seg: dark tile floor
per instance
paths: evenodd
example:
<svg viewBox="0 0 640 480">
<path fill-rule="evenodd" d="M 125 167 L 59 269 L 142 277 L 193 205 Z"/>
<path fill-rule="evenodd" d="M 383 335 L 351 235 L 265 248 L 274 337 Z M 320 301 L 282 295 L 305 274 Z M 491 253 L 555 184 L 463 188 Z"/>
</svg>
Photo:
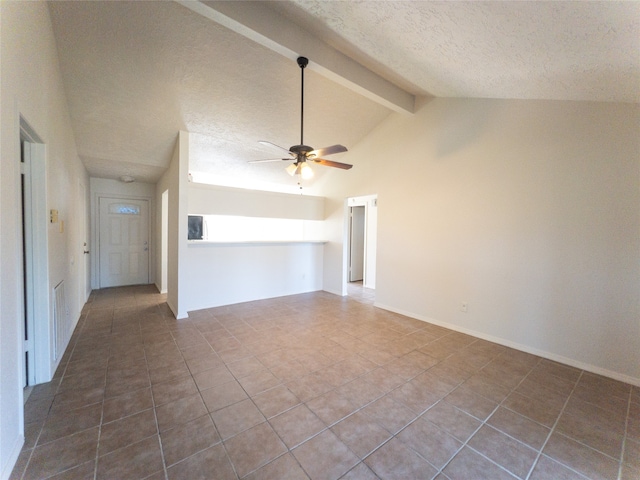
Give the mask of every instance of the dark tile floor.
<svg viewBox="0 0 640 480">
<path fill-rule="evenodd" d="M 35 387 L 25 407 L 26 443 L 11 478 L 122 479 L 339 479 L 399 478 L 404 479 L 640 479 L 640 389 L 635 387 L 373 307 L 367 295 L 342 298 L 322 292 L 280 298 L 191 312 L 189 320 L 173 320 L 162 295 L 149 286 L 99 290 L 91 295 L 53 382 Z"/>
</svg>

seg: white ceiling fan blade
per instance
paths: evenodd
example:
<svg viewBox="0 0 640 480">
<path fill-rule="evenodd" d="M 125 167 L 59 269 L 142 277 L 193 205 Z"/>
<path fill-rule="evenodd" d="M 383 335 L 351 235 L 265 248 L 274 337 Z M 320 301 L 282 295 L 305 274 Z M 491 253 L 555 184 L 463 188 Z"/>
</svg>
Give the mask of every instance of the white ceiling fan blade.
<svg viewBox="0 0 640 480">
<path fill-rule="evenodd" d="M 315 150 L 309 152 L 308 156 L 320 157 L 348 151 L 346 147 L 339 145 L 335 145 Z"/>
<path fill-rule="evenodd" d="M 290 150 L 270 142 L 261 140 L 261 141 L 257 142 L 263 145 L 274 147 L 278 149 L 286 152 L 290 155 L 294 157 L 295 157 L 295 154 L 289 151 Z"/>
<path fill-rule="evenodd" d="M 248 161 L 247 163 L 264 163 L 268 162 L 285 161 L 291 161 L 291 158 L 271 158 L 269 159 L 264 159 Z"/>
</svg>

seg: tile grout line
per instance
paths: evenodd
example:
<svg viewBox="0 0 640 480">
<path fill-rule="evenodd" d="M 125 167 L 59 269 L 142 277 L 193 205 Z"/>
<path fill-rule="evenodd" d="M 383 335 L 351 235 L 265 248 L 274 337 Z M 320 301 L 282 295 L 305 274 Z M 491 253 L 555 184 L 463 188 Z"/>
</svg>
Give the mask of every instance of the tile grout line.
<svg viewBox="0 0 640 480">
<path fill-rule="evenodd" d="M 157 433 L 161 456 L 165 480 L 168 480 L 168 469 L 166 463 L 159 425 L 158 421 L 157 414 L 155 399 L 153 391 L 153 387 L 151 383 L 149 371 L 149 366 L 146 349 L 144 347 L 144 342 L 143 340 L 142 349 L 144 354 L 145 364 L 147 368 L 147 374 L 149 377 L 149 388 L 152 400 L 152 406 Z M 172 335 L 172 339 L 176 342 Z M 138 326 L 139 328 L 139 321 Z"/>
<path fill-rule="evenodd" d="M 155 417 L 156 421 L 156 426 L 157 424 L 157 416 Z M 97 471 L 96 473 L 94 469 L 94 477 L 97 473 Z M 165 476 L 166 474 L 166 465 L 165 467 Z M 97 459 L 97 452 L 96 454 L 96 461 Z M 146 351 L 145 353 L 145 359 L 146 357 Z M 164 455 L 163 457 L 163 463 L 164 461 Z M 104 398 L 103 400 L 103 405 L 104 403 Z M 154 414 L 155 416 L 155 412 L 154 410 Z M 251 398 L 250 396 L 249 398 Z"/>
<path fill-rule="evenodd" d="M 260 466 L 251 472 L 248 472 L 245 477 L 250 475 L 261 468 L 275 461 L 282 456 L 289 454 L 293 457 L 300 468 L 311 478 L 311 477 L 300 463 L 297 457 L 293 454 L 293 450 L 308 441 L 323 433 L 331 428 L 327 426 L 320 431 L 313 435 L 294 447 L 290 449 L 281 436 L 271 424 L 269 420 L 255 403 L 252 396 L 249 394 L 234 373 L 228 368 L 228 364 L 226 361 L 222 360 L 225 366 L 234 378 L 234 380 L 238 383 L 254 406 L 260 413 L 264 417 L 265 421 L 273 431 L 285 447 L 286 451 L 271 460 L 265 464 Z M 221 440 L 231 464 L 237 477 L 240 478 L 236 470 L 235 464 L 231 460 L 228 454 L 225 443 L 221 435 Z M 306 402 L 304 402 L 294 394 L 300 403 L 280 413 L 272 418 L 287 412 L 298 406 L 302 405 L 306 406 Z M 277 386 L 282 385 L 290 391 L 284 382 L 282 382 L 277 385 L 261 392 L 257 393 L 256 396 L 277 387 Z M 258 362 L 262 364 L 264 368 L 280 381 L 281 379 L 277 377 L 271 372 L 270 368 L 263 364 L 258 358 L 254 356 Z M 233 333 L 223 326 L 234 339 L 240 343 Z M 254 427 L 250 427 L 250 428 L 238 433 L 226 440 L 228 440 Z M 281 348 L 285 348 L 285 346 L 280 345 Z M 313 411 L 311 412 L 317 417 Z M 215 351 L 211 345 L 211 348 Z"/>
<path fill-rule="evenodd" d="M 555 430 L 566 408 L 578 385 L 584 374 L 584 370 L 581 370 L 579 375 L 572 389 L 564 403 L 557 417 L 540 449 L 538 454 L 529 471 L 524 480 L 529 480 L 536 466 L 540 459 L 543 454 L 544 449 L 549 441 Z M 575 471 L 573 468 L 568 466 L 561 462 L 558 462 L 566 468 Z"/>
<path fill-rule="evenodd" d="M 429 464 L 434 467 L 437 473 L 438 474 L 447 475 L 442 472 L 446 467 L 465 446 L 467 446 L 468 442 L 486 422 L 486 419 L 491 417 L 495 411 L 499 408 L 502 403 L 501 401 L 483 421 L 473 415 L 460 409 L 454 405 L 450 405 L 455 409 L 480 421 L 481 423 L 479 427 L 471 433 L 465 442 L 461 442 L 461 445 L 449 459 L 441 468 L 438 468 L 420 454 L 409 447 L 415 453 Z M 372 454 L 391 440 L 418 420 L 426 413 L 437 406 L 442 402 L 447 403 L 444 398 L 447 396 L 457 388 L 464 384 L 470 377 L 468 377 L 457 383 L 446 395 L 442 397 L 436 402 L 428 407 L 409 423 L 397 432 L 375 449 L 367 455 L 368 456 Z M 427 372 L 432 368 L 447 360 L 457 353 L 468 348 L 476 342 L 477 340 L 465 346 L 457 351 L 450 354 L 443 358 L 436 364 L 419 374 L 404 382 L 405 384 L 422 374 Z M 477 369 L 476 373 L 480 371 L 501 355 L 502 353 L 496 355 Z M 421 348 L 457 332 L 451 332 L 428 342 L 424 345 L 419 348 Z M 489 459 L 479 452 L 478 453 L 485 458 L 510 474 L 505 468 Z M 447 434 L 459 441 L 459 440 L 441 427 L 435 424 L 433 424 Z M 393 391 L 402 387 L 399 386 L 391 390 Z M 422 351 L 418 348 L 412 351 Z M 477 393 L 480 397 L 485 398 L 485 397 Z M 518 385 L 525 379 L 523 378 Z M 468 447 L 475 451 L 472 447 Z M 531 372 L 534 367 L 532 367 Z"/>
<path fill-rule="evenodd" d="M 418 420 L 427 412 L 443 401 L 445 397 L 440 398 L 440 399 L 420 413 L 410 422 L 395 433 L 392 433 L 390 438 L 387 439 L 367 454 L 365 458 L 367 458 L 383 447 L 392 440 L 396 438 L 403 431 L 413 424 Z M 404 381 L 404 383 L 394 388 L 380 397 L 368 403 L 361 407 L 355 412 L 344 418 L 347 418 L 352 415 L 363 409 L 367 406 L 384 397 L 394 391 L 399 389 L 403 386 L 419 376 L 427 372 L 432 368 L 436 366 L 440 363 L 446 360 L 455 354 L 457 352 L 453 352 L 440 360 L 438 363 Z M 414 451 L 411 447 L 407 446 L 409 449 L 434 468 L 439 475 L 442 471 L 451 460 L 456 455 L 460 452 L 470 438 L 481 428 L 482 424 L 470 436 L 455 453 L 443 467 L 440 470 L 427 459 L 423 457 L 420 453 Z M 468 379 L 465 379 L 454 386 L 446 396 L 465 382 Z M 481 367 L 477 370 L 479 371 L 500 355 L 500 353 L 490 360 L 489 360 Z M 420 347 L 421 348 L 428 344 L 436 341 L 449 335 L 450 334 L 446 334 L 441 337 L 435 339 Z M 440 427 L 436 425 L 436 427 L 440 429 L 457 440 L 457 438 L 452 436 L 451 434 Z M 471 416 L 477 418 L 461 410 L 454 405 L 452 405 L 453 408 Z M 461 351 L 467 348 L 475 342 L 475 341 L 459 350 Z M 377 369 L 383 367 L 382 365 L 378 365 Z M 418 348 L 411 351 L 420 351 Z M 410 409 L 408 409 L 414 413 L 416 412 Z M 364 458 L 360 461 L 364 463 Z M 398 439 L 401 443 L 405 443 Z M 341 421 L 345 419 L 339 420 Z M 373 421 L 377 424 L 377 422 Z"/>
<path fill-rule="evenodd" d="M 220 443 L 225 453 L 225 457 L 231 466 L 233 473 L 238 480 L 240 477 L 238 473 L 235 465 L 230 456 L 226 446 L 225 441 L 222 436 L 217 425 L 212 416 L 212 412 L 210 412 L 206 403 L 202 395 L 202 391 L 195 380 L 194 374 L 189 367 L 187 361 L 184 357 L 182 350 L 178 347 L 183 360 L 187 366 L 190 376 L 197 388 L 200 399 L 205 407 L 207 415 L 212 423 L 217 434 L 220 439 Z M 213 347 L 205 337 L 206 344 L 207 343 L 211 349 L 220 359 L 227 370 L 233 377 L 236 382 L 238 381 L 229 370 L 225 362 L 219 355 Z M 196 454 L 207 449 L 212 447 L 211 445 L 197 452 L 192 453 L 191 455 L 179 461 L 174 465 L 177 465 L 183 462 L 192 457 Z M 238 383 L 244 392 L 244 387 Z M 201 335 L 203 333 L 198 330 Z M 163 457 L 163 463 L 164 461 L 164 455 Z M 226 330 L 224 326 L 222 327 Z"/>
<path fill-rule="evenodd" d="M 471 433 L 465 442 L 460 442 L 461 445 L 443 466 L 439 469 L 425 458 L 416 452 L 417 454 L 435 468 L 437 472 L 436 476 L 440 474 L 446 475 L 442 472 L 446 467 L 461 450 L 466 446 L 468 442 L 484 424 L 482 420 L 479 427 Z M 464 380 L 455 385 L 453 389 L 435 403 L 427 408 L 421 413 L 411 422 L 394 435 L 394 437 L 403 431 L 421 417 L 427 412 L 434 408 L 439 404 L 444 401 L 444 398 L 467 381 L 469 378 L 465 378 Z M 489 360 L 477 370 L 478 372 L 481 370 L 494 360 L 500 356 L 500 353 L 490 360 Z M 454 352 L 442 359 L 441 359 L 439 363 L 429 368 L 432 368 L 445 361 L 457 353 L 458 352 Z M 456 409 L 475 418 L 478 418 L 458 408 L 454 405 L 450 405 Z M 439 428 L 459 441 L 458 439 L 439 426 L 435 424 L 437 428 Z M 432 341 L 434 342 L 451 334 L 447 334 Z M 475 342 L 473 342 L 459 350 L 461 351 L 467 348 Z M 499 406 L 498 404 L 487 418 L 490 417 Z"/>
<path fill-rule="evenodd" d="M 441 468 L 438 473 L 444 474 L 444 470 L 463 449 L 466 446 L 492 463 L 516 478 L 518 477 L 503 466 L 494 461 L 468 444 L 469 442 L 482 427 L 486 425 L 492 428 L 494 428 L 486 423 L 503 404 L 508 397 L 519 387 L 541 362 L 543 358 L 539 358 L 535 365 L 529 371 L 509 392 L 501 402 L 500 401 L 488 416 L 482 421 L 480 425 L 467 439 L 462 445 Z M 500 430 L 497 430 L 524 445 L 527 445 Z M 488 365 L 492 360 L 479 369 L 479 372 Z M 535 465 L 535 460 L 532 465 Z"/>
<path fill-rule="evenodd" d="M 377 398 L 358 408 L 356 410 L 345 417 L 342 418 L 330 425 L 326 425 L 326 423 L 323 429 L 309 437 L 299 444 L 294 447 L 293 449 L 289 448 L 281 437 L 271 424 L 271 422 L 266 418 L 262 412 L 257 406 L 253 400 L 253 398 L 252 398 L 245 389 L 245 393 L 249 396 L 247 397 L 252 400 L 252 402 L 254 405 L 261 413 L 265 419 L 265 422 L 269 424 L 269 425 L 276 434 L 285 447 L 286 447 L 287 451 L 275 458 L 270 460 L 266 465 L 271 463 L 279 458 L 284 455 L 288 453 L 292 454 L 298 464 L 302 469 L 302 470 L 306 472 L 304 468 L 299 462 L 297 458 L 293 453 L 294 448 L 297 448 L 308 441 L 309 441 L 323 433 L 329 430 L 333 433 L 334 432 L 330 429 L 334 426 L 345 419 L 350 417 L 354 415 L 358 412 L 365 408 L 368 405 L 379 399 Z M 299 399 L 301 403 L 282 412 L 281 411 L 279 415 L 287 412 L 288 411 L 293 409 L 300 405 L 305 405 L 308 409 L 307 402 L 310 400 L 314 400 L 312 399 L 318 398 L 331 392 L 335 391 L 340 387 L 335 387 L 331 385 L 332 389 L 331 389 L 327 392 L 325 392 L 310 399 L 306 401 L 302 401 L 302 400 L 298 398 Z M 364 462 L 364 460 L 362 459 L 354 452 L 349 447 L 345 445 L 346 448 L 357 458 L 358 458 L 358 463 L 352 467 L 346 472 L 341 476 L 345 475 L 359 464 Z M 383 445 L 387 443 L 390 439 L 386 439 L 388 440 L 384 442 L 379 446 L 367 455 L 367 456 L 372 454 L 372 453 Z M 231 332 L 225 327 L 224 327 L 231 336 L 238 341 L 234 334 Z M 312 372 L 309 372 L 301 378 L 312 375 L 314 373 L 319 370 L 316 370 Z M 368 373 L 368 371 L 357 377 L 349 381 L 353 381 L 359 378 L 360 378 Z M 273 374 L 273 372 L 271 372 L 271 369 L 260 362 L 269 372 Z M 368 360 L 363 357 L 356 352 L 356 356 L 365 360 Z M 282 382 L 277 385 L 284 385 L 286 389 L 287 388 L 285 382 Z M 331 363 L 330 365 L 333 365 L 338 363 L 342 360 L 338 360 L 338 361 Z M 330 339 L 325 335 L 320 335 L 324 338 Z M 380 368 L 381 366 L 376 364 L 376 368 Z M 238 381 L 238 378 L 234 375 L 235 380 Z M 313 415 L 317 417 L 317 415 L 312 411 Z M 227 367 L 228 368 L 227 364 L 228 363 L 223 361 Z M 325 368 L 329 365 L 326 365 L 321 368 Z M 279 347 L 284 348 L 287 346 L 281 346 Z M 324 424 L 326 422 L 320 421 Z M 393 434 L 391 438 L 395 437 L 394 436 Z M 276 388 L 276 386 L 275 386 L 271 388 Z M 267 391 L 271 389 L 268 389 L 264 391 Z M 240 385 L 243 389 L 245 388 Z M 265 392 L 261 392 L 259 393 L 263 393 Z M 389 393 L 391 392 L 387 392 L 387 394 Z M 392 391 L 395 390 L 394 388 Z M 258 468 L 262 468 L 262 465 L 261 467 Z M 279 377 L 278 380 L 280 380 Z M 423 373 L 425 372 L 420 372 Z M 400 387 L 395 387 L 398 388 Z M 234 469 L 235 471 L 235 466 Z"/>
<path fill-rule="evenodd" d="M 100 446 L 100 442 L 102 431 L 102 426 L 104 418 L 104 404 L 106 392 L 106 387 L 107 377 L 109 369 L 109 361 L 111 357 L 111 352 L 110 350 L 104 374 L 104 389 L 102 397 L 102 405 L 100 418 L 100 422 L 98 426 L 98 438 L 96 444 L 96 450 L 94 462 L 94 480 L 97 480 L 98 476 L 99 450 Z M 113 326 L 113 321 L 114 311 L 112 311 L 111 316 L 111 321 L 110 332 L 112 332 Z M 79 333 L 78 337 L 80 337 L 85 325 L 83 327 Z M 111 350 L 111 345 L 109 347 Z"/>
<path fill-rule="evenodd" d="M 625 421 L 625 427 L 621 449 L 621 453 L 620 457 L 618 473 L 618 480 L 622 480 L 622 476 L 623 472 L 625 458 L 626 446 L 628 434 L 628 428 L 630 420 L 630 416 L 633 391 L 633 387 L 631 387 L 629 391 L 627 405 L 627 409 Z"/>
</svg>

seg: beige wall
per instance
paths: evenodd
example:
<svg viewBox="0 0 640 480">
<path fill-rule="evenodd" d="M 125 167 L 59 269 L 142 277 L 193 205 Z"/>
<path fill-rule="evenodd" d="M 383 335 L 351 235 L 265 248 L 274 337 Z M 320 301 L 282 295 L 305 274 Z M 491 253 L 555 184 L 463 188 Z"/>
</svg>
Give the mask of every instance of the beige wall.
<svg viewBox="0 0 640 480">
<path fill-rule="evenodd" d="M 631 104 L 465 99 L 434 99 L 413 116 L 394 114 L 351 151 L 343 161 L 354 163 L 353 176 L 341 171 L 333 175 L 329 205 L 333 205 L 334 254 L 325 254 L 325 277 L 335 283 L 340 276 L 342 257 L 339 253 L 343 222 L 339 215 L 344 196 L 378 193 L 377 303 L 381 306 L 619 378 L 640 385 L 640 106 Z M 460 303 L 468 302 L 468 313 L 461 312 Z"/>
<path fill-rule="evenodd" d="M 322 221 L 324 217 L 324 198 L 190 183 L 188 187 L 188 213 L 196 214 L 244 217 L 247 222 L 253 219 L 278 221 L 284 219 L 296 222 L 300 237 L 274 236 L 274 232 L 257 230 L 250 233 L 256 237 L 246 238 L 239 237 L 228 242 L 215 241 L 215 234 L 212 242 L 196 241 L 188 245 L 186 258 L 181 258 L 189 274 L 184 285 L 186 307 L 188 311 L 217 306 L 322 290 L 323 240 Z M 273 224 L 261 223 L 263 229 L 276 229 Z"/>
<path fill-rule="evenodd" d="M 83 239 L 81 234 L 88 218 L 88 211 L 80 211 L 81 194 L 84 190 L 84 205 L 88 206 L 88 178 L 77 154 L 58 63 L 56 47 L 46 3 L 1 1 L 0 6 L 0 25 L 2 65 L 0 83 L 1 153 L 0 176 L 0 220 L 1 224 L 0 261 L 0 478 L 7 478 L 23 443 L 22 380 L 23 363 L 22 342 L 23 335 L 21 298 L 22 294 L 20 204 L 20 115 L 25 119 L 46 145 L 46 210 L 57 209 L 65 229 L 59 229 L 60 224 L 47 225 L 49 290 L 64 279 L 69 313 L 74 324 L 79 317 L 85 283 L 81 266 L 83 258 Z"/>
<path fill-rule="evenodd" d="M 187 208 L 188 202 L 187 198 L 189 143 L 189 133 L 181 130 L 178 135 L 171 162 L 168 169 L 157 183 L 156 188 L 156 205 L 161 206 L 163 192 L 168 191 L 168 218 L 167 301 L 176 318 L 187 318 L 184 286 L 189 273 L 185 270 L 185 262 L 181 260 L 186 258 L 187 250 L 187 223 L 188 213 Z M 160 245 L 161 239 L 161 208 L 156 208 L 155 244 Z M 160 272 L 162 260 L 159 249 L 156 258 L 156 268 Z"/>
</svg>

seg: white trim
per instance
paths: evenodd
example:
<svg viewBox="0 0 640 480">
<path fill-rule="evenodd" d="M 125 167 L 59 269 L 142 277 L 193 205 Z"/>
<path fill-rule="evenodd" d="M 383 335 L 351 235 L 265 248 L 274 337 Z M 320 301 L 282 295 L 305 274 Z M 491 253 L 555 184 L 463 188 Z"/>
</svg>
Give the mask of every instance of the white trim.
<svg viewBox="0 0 640 480">
<path fill-rule="evenodd" d="M 324 288 L 322 291 L 339 296 L 343 297 L 347 295 L 345 292 L 344 294 L 336 290 Z"/>
<path fill-rule="evenodd" d="M 24 156 L 25 169 L 30 180 L 30 199 L 27 199 L 25 207 L 30 209 L 31 235 L 27 247 L 31 249 L 31 264 L 23 274 L 27 276 L 27 287 L 29 294 L 33 320 L 33 327 L 35 384 L 46 382 L 50 381 L 55 371 L 55 360 L 53 356 L 52 319 L 52 309 L 50 303 L 49 280 L 48 239 L 49 216 L 47 209 L 47 149 L 45 144 L 30 142 L 35 134 L 22 117 L 20 117 L 20 126 L 21 136 L 25 137 Z M 26 213 L 25 218 L 30 215 Z"/>
<path fill-rule="evenodd" d="M 26 373 L 25 384 L 31 386 L 36 384 L 36 376 L 37 364 L 35 358 L 35 298 L 34 256 L 33 233 L 33 193 L 31 175 L 31 148 L 32 144 L 27 138 L 27 134 L 23 136 L 21 131 L 21 160 L 20 167 L 22 179 L 22 252 L 22 273 L 24 296 L 21 305 L 21 316 L 24 320 L 25 327 L 23 327 L 22 338 L 24 342 L 24 351 L 26 355 L 26 365 L 23 361 L 22 370 Z"/>
<path fill-rule="evenodd" d="M 81 312 L 89 297 L 91 292 L 91 286 L 90 276 L 91 272 L 90 257 L 90 229 L 89 214 L 90 208 L 89 191 L 89 187 L 83 179 L 78 179 L 78 197 L 79 203 L 78 208 L 80 221 L 78 222 L 79 238 L 84 244 L 81 252 L 79 252 L 79 271 L 80 277 L 78 282 L 79 288 L 79 304 L 78 311 Z M 89 254 L 85 254 L 84 251 L 89 251 Z M 80 208 L 84 205 L 84 210 Z"/>
<path fill-rule="evenodd" d="M 155 275 L 156 285 L 161 294 L 168 294 L 168 253 L 169 231 L 169 188 L 160 193 L 160 204 L 157 208 L 155 218 L 160 217 L 160 223 L 159 227 L 160 232 L 159 247 L 155 250 L 156 262 L 156 273 Z M 159 229 L 156 224 L 156 231 Z"/>
<path fill-rule="evenodd" d="M 462 327 L 457 325 L 416 314 L 376 302 L 373 306 L 389 311 L 422 321 L 463 333 L 504 346 L 515 349 L 538 356 L 599 375 L 640 387 L 640 379 L 583 362 L 546 351 L 537 349 L 529 346 Z"/>
<path fill-rule="evenodd" d="M 336 293 L 337 295 L 346 296 L 348 293 L 349 267 L 349 243 L 350 217 L 349 198 L 345 198 L 343 206 L 342 245 L 342 254 L 341 277 L 341 293 Z"/>
<path fill-rule="evenodd" d="M 19 435 L 16 439 L 9 455 L 8 454 L 7 462 L 5 465 L 5 469 L 1 472 L 0 477 L 1 480 L 8 480 L 10 477 L 12 472 L 16 465 L 23 446 L 24 446 L 25 439 L 24 435 Z"/>
<path fill-rule="evenodd" d="M 367 288 L 375 289 L 375 277 L 377 249 L 377 211 L 376 214 L 376 230 L 372 232 L 370 224 L 371 207 L 377 208 L 378 193 L 371 194 L 349 197 L 345 198 L 343 216 L 344 220 L 343 225 L 343 242 L 342 246 L 343 250 L 342 265 L 342 283 L 343 291 L 342 296 L 348 295 L 347 288 L 349 281 L 349 274 L 350 224 L 351 207 L 358 206 L 365 206 L 365 211 L 364 270 L 363 285 Z M 373 253 L 373 259 L 369 248 L 372 237 L 376 245 L 376 249 Z M 368 270 L 373 262 L 374 266 L 374 278 L 373 285 L 371 285 L 371 270 Z"/>
</svg>

